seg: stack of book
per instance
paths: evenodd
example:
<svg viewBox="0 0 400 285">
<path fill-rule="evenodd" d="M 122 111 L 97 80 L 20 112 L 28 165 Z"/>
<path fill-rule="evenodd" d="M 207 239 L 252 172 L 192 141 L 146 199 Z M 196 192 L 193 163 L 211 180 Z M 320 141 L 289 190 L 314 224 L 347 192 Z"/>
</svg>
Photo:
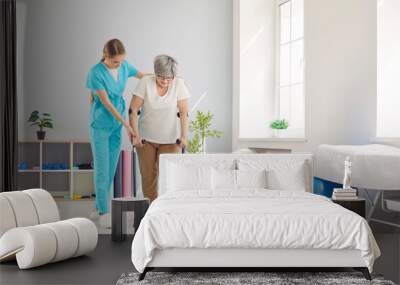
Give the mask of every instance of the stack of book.
<svg viewBox="0 0 400 285">
<path fill-rule="evenodd" d="M 354 200 L 358 199 L 357 192 L 357 190 L 352 188 L 342 189 L 344 188 L 334 188 L 333 194 L 332 195 L 332 199 L 337 200 Z"/>
</svg>

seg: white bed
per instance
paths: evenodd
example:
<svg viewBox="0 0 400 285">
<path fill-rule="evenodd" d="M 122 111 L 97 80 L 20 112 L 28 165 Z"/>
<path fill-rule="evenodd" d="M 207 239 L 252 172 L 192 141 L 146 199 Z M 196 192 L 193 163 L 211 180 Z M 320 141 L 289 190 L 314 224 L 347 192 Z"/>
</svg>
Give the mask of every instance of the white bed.
<svg viewBox="0 0 400 285">
<path fill-rule="evenodd" d="M 316 177 L 326 180 L 342 184 L 344 172 L 344 162 L 347 156 L 352 160 L 352 186 L 364 192 L 367 199 L 371 205 L 367 215 L 367 220 L 370 220 L 386 224 L 391 226 L 400 227 L 400 225 L 379 219 L 372 218 L 373 212 L 381 200 L 382 210 L 391 212 L 400 211 L 400 198 L 385 198 L 385 193 L 391 193 L 393 195 L 396 191 L 400 191 L 400 177 L 399 173 L 400 165 L 400 148 L 391 146 L 378 144 L 358 145 L 328 145 L 324 144 L 319 146 L 316 154 Z M 372 192 L 376 195 L 373 198 Z"/>
<path fill-rule="evenodd" d="M 344 172 L 344 161 L 348 155 L 352 162 L 352 186 L 363 189 L 390 190 L 400 190 L 400 177 L 399 173 L 400 165 L 400 148 L 384 145 L 377 144 L 361 145 L 327 145 L 325 144 L 318 147 L 316 155 L 316 176 L 326 180 L 342 184 Z"/>
<path fill-rule="evenodd" d="M 132 261 L 137 270 L 145 274 L 149 268 L 160 267 L 343 267 L 368 268 L 371 272 L 374 261 L 380 254 L 378 247 L 367 223 L 364 219 L 321 196 L 311 194 L 312 158 L 310 154 L 289 154 L 285 155 L 257 154 L 220 154 L 216 155 L 162 155 L 160 159 L 159 198 L 153 202 L 141 223 L 134 238 L 132 246 Z M 219 181 L 220 186 L 229 186 L 229 173 L 237 173 L 235 182 L 239 185 L 259 183 L 255 174 L 267 170 L 275 175 L 266 174 L 266 178 L 272 183 L 275 178 L 275 188 L 279 188 L 275 177 L 286 187 L 292 187 L 298 191 L 270 190 L 262 188 L 216 187 L 214 169 L 212 188 L 205 188 L 205 166 L 212 166 L 219 174 L 226 173 L 226 181 Z M 184 189 L 185 183 L 191 180 L 203 186 L 196 189 Z M 176 183 L 176 165 L 180 166 L 182 181 Z M 202 170 L 192 177 L 187 171 L 196 167 Z M 243 173 L 254 178 L 249 180 L 242 179 Z M 363 273 L 369 276 L 367 269 Z"/>
</svg>

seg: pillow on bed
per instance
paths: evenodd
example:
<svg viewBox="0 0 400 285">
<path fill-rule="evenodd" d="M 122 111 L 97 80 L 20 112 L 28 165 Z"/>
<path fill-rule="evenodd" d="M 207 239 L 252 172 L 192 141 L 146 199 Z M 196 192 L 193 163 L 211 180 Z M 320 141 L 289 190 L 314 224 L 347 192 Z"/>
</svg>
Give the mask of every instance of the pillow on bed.
<svg viewBox="0 0 400 285">
<path fill-rule="evenodd" d="M 212 170 L 212 184 L 213 189 L 217 190 L 220 189 L 225 189 L 236 190 L 236 170 L 228 169 L 217 169 L 213 167 Z"/>
<path fill-rule="evenodd" d="M 307 178 L 306 165 L 303 163 L 301 164 L 294 166 L 296 167 L 277 169 L 270 169 L 266 171 L 267 181 L 267 189 L 278 190 L 303 191 L 303 192 L 307 191 Z"/>
<path fill-rule="evenodd" d="M 267 181 L 266 170 L 264 169 L 262 170 L 236 170 L 237 176 L 237 187 L 240 188 L 267 188 Z"/>
<path fill-rule="evenodd" d="M 205 189 L 209 190 L 212 189 L 212 171 L 211 167 L 207 166 L 201 166 L 185 165 L 170 163 L 168 166 L 167 188 L 166 186 L 167 191 L 181 191 L 197 189 Z"/>
</svg>

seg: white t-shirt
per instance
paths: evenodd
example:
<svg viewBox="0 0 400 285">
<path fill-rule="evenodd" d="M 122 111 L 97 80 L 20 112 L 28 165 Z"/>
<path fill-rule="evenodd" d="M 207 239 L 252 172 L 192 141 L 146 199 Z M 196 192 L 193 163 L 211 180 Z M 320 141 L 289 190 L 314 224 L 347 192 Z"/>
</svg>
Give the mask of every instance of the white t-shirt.
<svg viewBox="0 0 400 285">
<path fill-rule="evenodd" d="M 109 68 L 106 66 L 107 69 L 111 75 L 115 80 L 116 81 L 118 81 L 118 76 L 119 68 L 113 69 Z"/>
<path fill-rule="evenodd" d="M 133 94 L 143 99 L 144 101 L 138 123 L 140 136 L 147 141 L 162 144 L 173 144 L 181 135 L 181 131 L 180 120 L 177 116 L 178 109 L 177 106 L 177 101 L 189 98 L 190 96 L 189 92 L 182 78 L 175 78 L 171 83 L 166 94 L 163 97 L 158 94 L 156 83 L 156 78 L 153 74 L 142 78 L 139 82 Z"/>
</svg>

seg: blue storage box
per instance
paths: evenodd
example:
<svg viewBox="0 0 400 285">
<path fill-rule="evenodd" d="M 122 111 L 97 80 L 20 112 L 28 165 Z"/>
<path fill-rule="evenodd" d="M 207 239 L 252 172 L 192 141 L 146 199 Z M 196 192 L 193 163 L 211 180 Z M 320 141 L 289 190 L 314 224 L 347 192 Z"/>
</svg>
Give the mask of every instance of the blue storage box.
<svg viewBox="0 0 400 285">
<path fill-rule="evenodd" d="M 327 197 L 330 198 L 332 197 L 333 189 L 336 188 L 342 188 L 342 184 L 340 184 L 326 180 L 316 177 L 314 177 L 313 186 L 314 195 L 315 194 L 322 195 Z"/>
</svg>

